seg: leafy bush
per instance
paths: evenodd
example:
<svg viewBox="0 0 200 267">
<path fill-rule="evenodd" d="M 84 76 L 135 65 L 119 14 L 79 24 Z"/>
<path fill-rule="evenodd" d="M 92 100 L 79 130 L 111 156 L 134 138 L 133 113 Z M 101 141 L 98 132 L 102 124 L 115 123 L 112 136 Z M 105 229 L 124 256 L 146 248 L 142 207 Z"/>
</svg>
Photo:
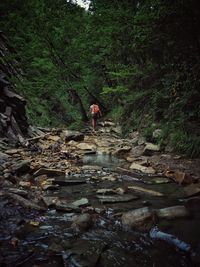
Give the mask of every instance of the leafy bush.
<svg viewBox="0 0 200 267">
<path fill-rule="evenodd" d="M 170 140 L 171 144 L 174 149 L 174 151 L 185 154 L 190 157 L 192 158 L 200 156 L 200 136 L 194 136 L 178 129 L 177 130 L 171 133 Z"/>
</svg>

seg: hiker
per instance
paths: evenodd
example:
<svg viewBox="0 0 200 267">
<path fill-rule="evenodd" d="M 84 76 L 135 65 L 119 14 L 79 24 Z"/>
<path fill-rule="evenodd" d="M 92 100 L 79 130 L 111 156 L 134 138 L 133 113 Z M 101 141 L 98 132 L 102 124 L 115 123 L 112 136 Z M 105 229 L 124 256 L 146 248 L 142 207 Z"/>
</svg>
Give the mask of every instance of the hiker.
<svg viewBox="0 0 200 267">
<path fill-rule="evenodd" d="M 90 109 L 92 117 L 92 123 L 93 131 L 95 131 L 97 122 L 97 119 L 102 115 L 99 107 L 97 103 L 96 104 L 92 104 L 90 107 Z"/>
</svg>

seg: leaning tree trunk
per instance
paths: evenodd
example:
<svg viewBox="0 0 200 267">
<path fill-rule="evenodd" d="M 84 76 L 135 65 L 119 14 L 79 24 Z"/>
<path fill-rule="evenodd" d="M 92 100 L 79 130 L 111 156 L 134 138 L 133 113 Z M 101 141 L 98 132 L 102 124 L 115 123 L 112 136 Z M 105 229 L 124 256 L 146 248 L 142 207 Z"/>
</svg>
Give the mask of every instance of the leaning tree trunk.
<svg viewBox="0 0 200 267">
<path fill-rule="evenodd" d="M 81 99 L 79 95 L 76 91 L 71 89 L 70 92 L 71 95 L 75 104 L 76 102 L 79 106 L 80 111 L 81 113 L 83 123 L 84 122 L 88 122 L 89 119 L 88 118 L 87 113 L 84 107 Z"/>
</svg>

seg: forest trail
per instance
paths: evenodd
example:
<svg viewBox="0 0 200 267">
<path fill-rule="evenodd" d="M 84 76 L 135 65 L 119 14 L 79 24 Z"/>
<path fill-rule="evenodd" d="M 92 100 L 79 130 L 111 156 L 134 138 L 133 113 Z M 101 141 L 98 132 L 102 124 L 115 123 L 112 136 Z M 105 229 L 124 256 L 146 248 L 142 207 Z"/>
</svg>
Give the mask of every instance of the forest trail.
<svg viewBox="0 0 200 267">
<path fill-rule="evenodd" d="M 191 161 L 176 155 L 163 154 L 157 145 L 148 143 L 136 132 L 130 134 L 129 138 L 125 139 L 120 138 L 121 128 L 110 121 L 100 123 L 97 133 L 92 133 L 91 128 L 86 128 L 81 132 L 57 129 L 35 129 L 35 135 L 27 141 L 25 146 L 17 148 L 9 147 L 2 139 L 0 156 L 1 166 L 1 189 L 0 194 L 1 202 L 0 215 L 1 219 L 0 230 L 1 249 L 0 266 L 127 266 L 198 266 L 199 249 L 199 226 L 200 216 L 199 207 L 200 199 L 199 195 L 200 189 L 198 177 L 199 169 L 198 159 Z M 174 237 L 155 233 L 155 226 L 164 233 L 174 235 L 177 239 L 174 243 Z"/>
</svg>

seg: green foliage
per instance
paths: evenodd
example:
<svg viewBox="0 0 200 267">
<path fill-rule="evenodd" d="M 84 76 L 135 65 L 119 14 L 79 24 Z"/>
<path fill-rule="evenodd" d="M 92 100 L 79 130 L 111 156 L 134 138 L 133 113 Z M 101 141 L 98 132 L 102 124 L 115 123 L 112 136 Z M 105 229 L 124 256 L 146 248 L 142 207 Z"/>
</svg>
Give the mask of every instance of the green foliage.
<svg viewBox="0 0 200 267">
<path fill-rule="evenodd" d="M 114 94 L 112 93 L 117 94 L 123 94 L 127 92 L 128 92 L 128 88 L 126 88 L 126 87 L 122 85 L 119 85 L 115 87 L 105 87 L 101 88 L 103 89 L 101 94 L 106 94 L 104 95 L 109 94 Z"/>
<path fill-rule="evenodd" d="M 19 60 L 24 74 L 22 79 L 15 79 L 16 89 L 27 98 L 29 118 L 35 123 L 42 125 L 69 125 L 73 128 L 81 128 L 84 115 L 90 105 L 90 100 L 98 99 L 110 111 L 109 116 L 122 124 L 124 133 L 137 129 L 142 130 L 145 136 L 150 140 L 154 128 L 152 124 L 159 125 L 163 130 L 163 134 L 157 142 L 164 143 L 170 142 L 176 150 L 193 156 L 198 154 L 198 133 L 200 117 L 200 112 L 199 108 L 200 68 L 199 60 L 200 50 L 199 38 L 200 34 L 200 19 L 199 14 L 200 2 L 195 0 L 185 1 L 150 0 L 120 1 L 91 0 L 90 11 L 86 11 L 70 1 L 60 0 L 56 1 L 50 0 L 32 0 L 28 1 L 22 0 L 5 0 L 1 2 L 2 18 L 0 25 L 15 50 L 14 57 L 8 55 L 7 59 L 8 63 L 14 60 Z M 180 142 L 172 141 L 178 139 L 177 135 L 181 135 Z"/>
<path fill-rule="evenodd" d="M 200 153 L 200 137 L 195 135 L 192 135 L 178 129 L 177 131 L 177 129 L 171 134 L 170 138 L 170 142 L 172 146 L 174 149 L 174 151 L 185 154 L 190 157 L 195 158 L 193 157 L 198 157 Z"/>
<path fill-rule="evenodd" d="M 107 116 L 108 118 L 113 120 L 113 121 L 117 123 L 120 122 L 123 115 L 124 109 L 122 106 L 114 106 L 112 110 Z"/>
</svg>

